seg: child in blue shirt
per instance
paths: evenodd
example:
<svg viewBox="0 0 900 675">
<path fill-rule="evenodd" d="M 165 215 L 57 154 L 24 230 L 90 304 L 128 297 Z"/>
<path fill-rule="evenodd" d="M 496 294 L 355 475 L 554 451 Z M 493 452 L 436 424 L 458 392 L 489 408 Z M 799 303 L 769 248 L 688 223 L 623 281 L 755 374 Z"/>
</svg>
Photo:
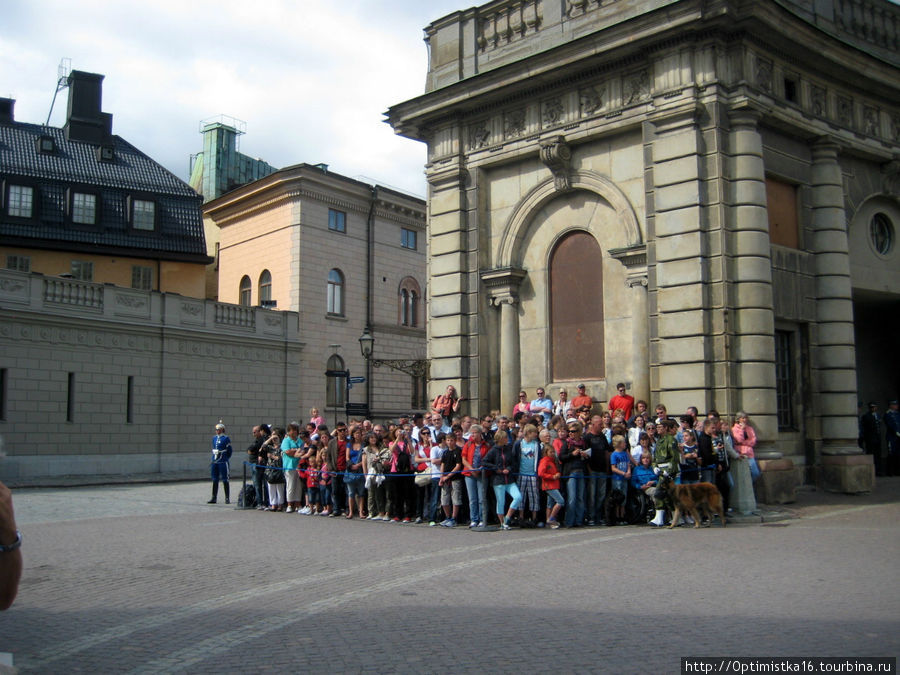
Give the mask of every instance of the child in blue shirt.
<svg viewBox="0 0 900 675">
<path fill-rule="evenodd" d="M 613 452 L 610 458 L 610 465 L 612 476 L 612 490 L 619 490 L 622 494 L 627 496 L 628 484 L 631 477 L 631 458 L 630 454 L 627 450 L 627 442 L 624 436 L 617 435 L 612 437 Z M 617 507 L 617 518 L 623 520 L 625 516 L 625 504 L 623 499 L 622 504 Z"/>
</svg>

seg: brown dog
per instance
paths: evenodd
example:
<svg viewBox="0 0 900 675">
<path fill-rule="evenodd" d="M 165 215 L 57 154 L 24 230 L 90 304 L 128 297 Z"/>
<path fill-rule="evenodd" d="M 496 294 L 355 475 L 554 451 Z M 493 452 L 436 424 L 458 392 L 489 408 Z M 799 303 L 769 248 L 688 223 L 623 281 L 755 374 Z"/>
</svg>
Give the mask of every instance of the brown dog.
<svg viewBox="0 0 900 675">
<path fill-rule="evenodd" d="M 669 498 L 674 509 L 670 528 L 676 527 L 685 512 L 693 518 L 695 528 L 699 528 L 701 521 L 701 511 L 711 520 L 713 512 L 718 513 L 722 527 L 726 524 L 722 498 L 716 486 L 711 483 L 704 482 L 693 484 L 675 485 L 669 477 L 665 484 L 660 486 Z"/>
</svg>

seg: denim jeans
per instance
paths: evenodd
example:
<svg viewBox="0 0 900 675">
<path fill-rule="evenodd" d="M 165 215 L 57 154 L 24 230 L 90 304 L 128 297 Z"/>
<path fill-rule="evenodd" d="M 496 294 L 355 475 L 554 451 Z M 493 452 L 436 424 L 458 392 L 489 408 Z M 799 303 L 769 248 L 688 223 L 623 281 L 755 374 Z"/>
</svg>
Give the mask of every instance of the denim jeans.
<svg viewBox="0 0 900 675">
<path fill-rule="evenodd" d="M 438 477 L 433 477 L 431 482 L 428 488 L 430 492 L 427 498 L 427 505 L 426 512 L 423 516 L 423 519 L 427 521 L 435 521 L 435 515 L 438 505 L 441 490 Z"/>
<path fill-rule="evenodd" d="M 257 504 L 260 506 L 264 506 L 268 504 L 267 489 L 267 484 L 264 475 L 264 471 L 253 468 L 252 478 L 257 497 Z"/>
<path fill-rule="evenodd" d="M 347 501 L 344 483 L 342 474 L 336 473 L 332 476 L 331 493 L 331 500 L 333 507 L 333 512 L 340 515 L 347 507 Z"/>
<path fill-rule="evenodd" d="M 584 518 L 584 505 L 585 477 L 582 470 L 577 470 L 568 475 L 566 482 L 567 486 L 567 504 L 565 516 L 565 524 L 568 528 L 574 525 L 581 525 Z"/>
<path fill-rule="evenodd" d="M 752 482 L 755 483 L 761 474 L 759 467 L 755 458 L 748 458 L 748 464 L 750 469 Z"/>
<path fill-rule="evenodd" d="M 497 503 L 496 508 L 498 517 L 502 520 L 505 512 L 505 508 L 506 494 L 509 494 L 512 498 L 511 508 L 515 510 L 520 508 L 522 504 L 522 496 L 515 482 L 507 484 L 495 484 L 493 487 Z"/>
<path fill-rule="evenodd" d="M 607 473 L 591 472 L 591 474 L 585 477 L 587 497 L 587 516 L 589 521 L 599 523 L 603 521 L 602 505 L 606 495 L 607 485 Z"/>
<path fill-rule="evenodd" d="M 481 481 L 480 477 L 465 476 L 465 483 L 468 497 L 470 522 L 479 522 L 483 520 L 483 493 L 480 486 Z"/>
</svg>

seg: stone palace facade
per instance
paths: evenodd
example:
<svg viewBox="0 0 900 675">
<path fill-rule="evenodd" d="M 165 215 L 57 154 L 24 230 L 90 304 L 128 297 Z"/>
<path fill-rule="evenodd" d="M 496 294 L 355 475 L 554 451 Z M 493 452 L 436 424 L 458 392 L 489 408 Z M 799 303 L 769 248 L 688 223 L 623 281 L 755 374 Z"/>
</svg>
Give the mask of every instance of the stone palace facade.
<svg viewBox="0 0 900 675">
<path fill-rule="evenodd" d="M 900 380 L 896 342 L 900 285 L 897 242 L 900 142 L 900 7 L 885 0 L 501 0 L 450 14 L 426 27 L 429 61 L 425 95 L 391 107 L 387 116 L 396 133 L 428 143 L 428 323 L 433 393 L 454 383 L 474 410 L 511 409 L 519 389 L 546 386 L 554 399 L 559 386 L 585 383 L 596 401 L 606 403 L 622 380 L 634 395 L 681 414 L 689 404 L 729 415 L 746 410 L 759 430 L 763 477 L 757 491 L 762 501 L 784 501 L 800 479 L 818 480 L 831 490 L 860 491 L 872 488 L 872 461 L 857 449 L 857 400 L 895 397 Z"/>
</svg>

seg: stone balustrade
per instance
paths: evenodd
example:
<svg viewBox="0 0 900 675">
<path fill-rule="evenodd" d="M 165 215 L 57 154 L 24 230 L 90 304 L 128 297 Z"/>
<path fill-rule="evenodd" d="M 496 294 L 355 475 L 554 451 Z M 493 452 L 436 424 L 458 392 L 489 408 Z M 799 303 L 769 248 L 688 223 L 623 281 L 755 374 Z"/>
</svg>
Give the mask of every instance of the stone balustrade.
<svg viewBox="0 0 900 675">
<path fill-rule="evenodd" d="M 426 28 L 426 38 L 430 48 L 430 60 L 426 91 L 432 91 L 469 77 L 512 63 L 526 53 L 535 54 L 563 45 L 591 33 L 599 32 L 656 10 L 663 10 L 669 22 L 678 20 L 679 12 L 690 12 L 691 3 L 682 3 L 677 0 L 566 0 L 562 2 L 545 0 L 498 0 L 456 12 L 434 22 Z M 774 0 L 783 8 L 846 43 L 873 53 L 889 62 L 900 65 L 900 6 L 888 0 Z"/>
<path fill-rule="evenodd" d="M 256 335 L 293 340 L 299 340 L 297 313 L 249 307 L 185 297 L 177 294 L 138 290 L 107 284 L 102 284 L 0 269 L 0 308 L 4 309 L 48 315 L 64 315 L 68 317 L 101 318 L 109 321 L 220 333 L 224 332 L 243 336 Z"/>
</svg>

